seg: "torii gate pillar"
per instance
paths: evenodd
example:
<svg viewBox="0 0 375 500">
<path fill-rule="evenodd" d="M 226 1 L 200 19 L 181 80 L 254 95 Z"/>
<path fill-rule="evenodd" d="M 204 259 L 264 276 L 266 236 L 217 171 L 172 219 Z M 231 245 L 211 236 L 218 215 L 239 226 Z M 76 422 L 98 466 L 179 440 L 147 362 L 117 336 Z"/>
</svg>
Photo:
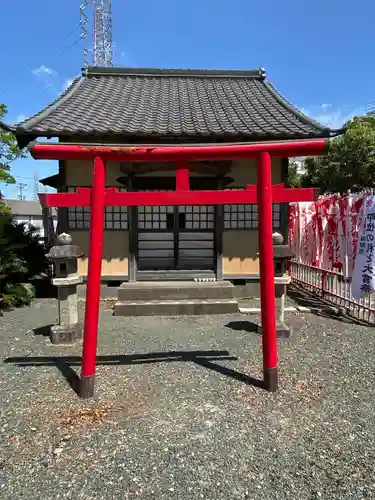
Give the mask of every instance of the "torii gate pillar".
<svg viewBox="0 0 375 500">
<path fill-rule="evenodd" d="M 262 152 L 257 159 L 257 186 L 258 220 L 259 256 L 260 278 L 261 306 L 262 339 L 263 361 L 264 388 L 271 392 L 276 392 L 278 385 L 277 358 L 277 344 L 274 283 L 274 266 L 272 232 L 272 191 L 271 168 L 271 159 L 268 152 Z"/>
<path fill-rule="evenodd" d="M 80 389 L 80 394 L 82 398 L 88 398 L 94 395 L 96 365 L 97 342 L 100 298 L 100 291 L 104 229 L 105 193 L 105 164 L 101 157 L 94 158 L 93 173 L 93 180 L 90 199 L 90 223 L 89 246 L 88 277 L 86 295 L 85 317 Z"/>
</svg>

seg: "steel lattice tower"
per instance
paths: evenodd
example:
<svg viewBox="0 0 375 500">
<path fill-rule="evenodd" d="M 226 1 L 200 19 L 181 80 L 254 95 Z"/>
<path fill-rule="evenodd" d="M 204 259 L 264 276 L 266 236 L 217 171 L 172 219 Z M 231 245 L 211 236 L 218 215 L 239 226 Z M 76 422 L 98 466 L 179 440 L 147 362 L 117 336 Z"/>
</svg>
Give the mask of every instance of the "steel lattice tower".
<svg viewBox="0 0 375 500">
<path fill-rule="evenodd" d="M 93 55 L 93 66 L 107 67 L 112 66 L 113 60 L 112 31 L 112 0 L 84 0 L 80 7 L 81 21 L 80 19 L 81 33 L 81 38 L 86 40 L 89 30 L 87 26 L 89 24 L 90 14 L 88 11 L 91 11 L 91 23 L 93 36 L 93 45 L 92 49 Z M 88 59 L 89 49 L 85 47 L 84 51 L 85 61 L 85 66 L 89 65 Z"/>
<path fill-rule="evenodd" d="M 374 116 L 375 114 L 375 101 L 372 101 L 368 103 L 366 107 L 366 114 Z"/>
</svg>

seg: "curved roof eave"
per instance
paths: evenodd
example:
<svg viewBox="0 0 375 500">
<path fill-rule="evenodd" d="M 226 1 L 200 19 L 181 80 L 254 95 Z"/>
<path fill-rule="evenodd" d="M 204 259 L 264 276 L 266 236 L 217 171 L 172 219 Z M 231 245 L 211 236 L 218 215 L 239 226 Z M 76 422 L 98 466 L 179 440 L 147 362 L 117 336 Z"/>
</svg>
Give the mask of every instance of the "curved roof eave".
<svg viewBox="0 0 375 500">
<path fill-rule="evenodd" d="M 80 122 L 69 127 L 65 128 L 67 112 L 63 111 L 87 98 L 87 90 L 83 89 L 81 94 L 77 94 L 80 88 L 90 77 L 101 78 L 112 76 L 119 78 L 126 76 L 158 77 L 162 75 L 163 77 L 190 76 L 194 78 L 220 78 L 241 79 L 251 79 L 259 81 L 266 91 L 263 95 L 264 102 L 272 112 L 274 108 L 276 128 L 269 127 L 268 131 L 264 130 L 257 124 L 256 119 L 243 133 L 238 129 L 229 129 L 221 134 L 215 127 L 210 130 L 208 126 L 205 134 L 198 128 L 191 134 L 196 139 L 203 138 L 221 138 L 229 137 L 235 140 L 255 141 L 264 140 L 284 140 L 324 138 L 332 138 L 345 132 L 345 128 L 333 130 L 315 121 L 303 113 L 283 97 L 270 82 L 265 81 L 265 70 L 248 71 L 180 70 L 164 69 L 164 70 L 120 68 L 88 68 L 83 70 L 82 75 L 74 79 L 72 84 L 55 100 L 36 114 L 20 123 L 13 125 L 0 122 L 0 126 L 4 129 L 15 134 L 20 147 L 25 147 L 30 142 L 40 137 L 56 138 L 69 137 L 83 137 L 105 135 L 122 138 L 128 137 L 153 138 L 165 135 L 158 127 L 145 131 L 134 132 L 131 127 L 120 133 L 111 133 L 111 123 L 106 122 L 107 129 L 99 127 L 104 123 L 97 123 L 98 128 L 80 127 Z M 294 131 L 287 126 L 282 130 L 284 119 L 280 121 L 281 115 L 291 123 L 295 120 Z M 44 122 L 56 111 L 61 112 L 54 119 Z M 180 134 L 176 132 L 173 137 L 186 137 L 190 134 Z M 116 130 L 116 124 L 112 124 L 112 130 Z M 242 107 L 247 104 L 242 102 Z"/>
</svg>

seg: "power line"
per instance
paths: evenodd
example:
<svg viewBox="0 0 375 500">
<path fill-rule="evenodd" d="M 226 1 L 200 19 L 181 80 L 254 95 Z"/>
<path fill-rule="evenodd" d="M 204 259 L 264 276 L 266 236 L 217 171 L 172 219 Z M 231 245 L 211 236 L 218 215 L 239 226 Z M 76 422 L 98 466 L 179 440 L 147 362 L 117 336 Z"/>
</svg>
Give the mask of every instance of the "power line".
<svg viewBox="0 0 375 500">
<path fill-rule="evenodd" d="M 32 177 L 20 176 L 13 176 L 16 180 L 19 179 L 23 179 L 30 180 L 34 179 Z"/>
<path fill-rule="evenodd" d="M 31 97 L 35 98 L 42 94 L 46 91 L 46 87 L 44 85 L 42 88 L 37 91 L 29 91 L 24 94 L 24 98 L 25 96 L 26 98 Z M 63 55 L 65 55 L 65 52 L 71 48 L 75 47 L 80 41 L 80 39 L 78 39 L 65 49 L 60 55 L 60 57 Z M 22 87 L 23 86 L 19 87 L 22 88 Z M 61 94 L 61 92 L 58 93 Z M 1 93 L 0 95 L 1 97 Z"/>
<path fill-rule="evenodd" d="M 67 51 L 75 46 L 81 41 L 81 37 L 77 39 L 76 39 L 70 44 L 57 54 L 57 56 L 46 61 L 46 66 L 51 65 L 54 63 L 64 55 Z M 23 88 L 29 83 L 28 81 L 24 81 L 24 82 L 17 86 L 13 87 L 10 83 L 4 90 L 0 92 L 0 99 L 10 88 L 14 91 L 18 91 Z M 72 34 L 77 30 L 77 25 L 69 34 L 65 39 L 66 40 Z M 32 68 L 29 68 L 28 72 L 32 71 Z"/>
<path fill-rule="evenodd" d="M 27 184 L 23 183 L 18 183 L 17 187 L 19 191 L 18 199 L 20 200 L 24 200 L 26 198 L 23 195 L 23 190 L 27 188 Z"/>
<path fill-rule="evenodd" d="M 13 175 L 13 176 L 16 181 L 16 184 L 19 181 L 23 180 L 30 181 L 34 181 L 35 183 L 35 177 L 36 176 L 32 177 Z M 14 185 L 14 183 L 5 183 L 8 185 Z M 38 183 L 40 183 L 39 180 L 38 178 Z"/>
<path fill-rule="evenodd" d="M 46 61 L 47 66 L 52 64 L 62 57 L 71 49 L 87 37 L 88 32 L 86 25 L 88 22 L 88 16 L 85 9 L 92 6 L 94 19 L 93 26 L 93 36 L 94 40 L 93 49 L 93 62 L 94 66 L 112 66 L 113 62 L 112 24 L 112 0 L 83 0 L 83 4 L 80 7 L 80 22 L 64 38 L 64 42 L 76 31 L 77 27 L 81 30 L 80 36 L 67 46 L 54 58 Z M 25 81 L 16 87 L 9 85 L 4 90 L 0 92 L 0 99 L 11 87 L 13 91 L 19 91 L 29 84 Z M 35 97 L 46 91 L 43 87 L 38 93 L 30 92 Z M 88 54 L 88 49 L 84 49 L 85 58 Z M 25 96 L 30 96 L 30 93 Z"/>
</svg>

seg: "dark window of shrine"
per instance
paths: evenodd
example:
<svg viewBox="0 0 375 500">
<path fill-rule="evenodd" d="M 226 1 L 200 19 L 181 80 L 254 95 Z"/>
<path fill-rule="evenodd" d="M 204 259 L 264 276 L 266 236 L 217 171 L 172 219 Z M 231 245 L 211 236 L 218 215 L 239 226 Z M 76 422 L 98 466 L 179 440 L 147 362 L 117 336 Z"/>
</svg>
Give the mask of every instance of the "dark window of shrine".
<svg viewBox="0 0 375 500">
<path fill-rule="evenodd" d="M 232 205 L 224 205 L 224 230 L 243 229 L 258 229 L 258 204 L 234 204 Z M 273 204 L 273 229 L 279 229 L 280 227 L 281 213 L 280 204 Z M 243 188 L 231 188 L 236 190 Z"/>
<path fill-rule="evenodd" d="M 167 229 L 173 230 L 174 228 L 174 214 L 167 214 Z"/>
<path fill-rule="evenodd" d="M 128 209 L 124 206 L 105 206 L 104 229 L 107 230 L 124 230 L 128 229 Z M 89 229 L 90 225 L 90 207 L 69 207 L 68 211 L 69 229 Z M 66 192 L 76 192 L 76 187 L 68 187 Z M 120 191 L 126 191 L 126 188 L 116 188 Z"/>
<path fill-rule="evenodd" d="M 158 206 L 154 207 L 138 206 L 138 217 L 137 222 L 139 230 L 168 230 L 179 229 L 185 231 L 194 230 L 213 230 L 215 222 L 215 213 L 214 206 L 192 206 L 185 205 L 177 207 L 177 219 L 176 223 L 174 217 L 175 211 L 175 207 L 171 206 Z M 144 190 L 144 192 L 157 191 L 161 192 L 163 190 Z"/>
<path fill-rule="evenodd" d="M 179 213 L 184 216 L 185 224 L 185 229 L 190 230 L 213 230 L 215 223 L 215 207 L 212 205 L 197 205 L 193 206 L 187 205 L 185 206 L 179 206 Z"/>
<path fill-rule="evenodd" d="M 186 214 L 184 213 L 179 213 L 178 216 L 178 228 L 181 229 L 185 229 L 186 227 Z"/>
</svg>

